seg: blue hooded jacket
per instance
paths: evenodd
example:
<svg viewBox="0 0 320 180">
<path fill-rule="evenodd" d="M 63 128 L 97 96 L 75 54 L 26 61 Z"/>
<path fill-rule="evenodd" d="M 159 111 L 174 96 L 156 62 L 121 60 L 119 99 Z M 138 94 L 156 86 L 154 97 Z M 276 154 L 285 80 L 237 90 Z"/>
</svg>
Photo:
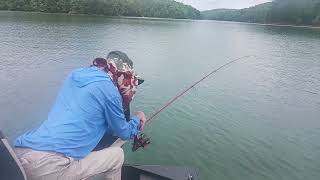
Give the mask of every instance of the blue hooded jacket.
<svg viewBox="0 0 320 180">
<path fill-rule="evenodd" d="M 122 106 L 122 98 L 117 88 L 114 84 L 109 75 L 96 67 L 89 67 L 75 70 L 66 78 L 56 100 L 56 101 L 49 114 L 47 119 L 37 128 L 29 131 L 16 139 L 15 144 L 16 147 L 27 147 L 35 150 L 57 152 L 76 159 L 80 159 L 85 157 L 93 150 L 105 133 L 113 134 L 124 140 L 132 138 L 137 134 L 140 123 L 138 117 L 133 116 L 128 123 L 125 118 Z"/>
</svg>

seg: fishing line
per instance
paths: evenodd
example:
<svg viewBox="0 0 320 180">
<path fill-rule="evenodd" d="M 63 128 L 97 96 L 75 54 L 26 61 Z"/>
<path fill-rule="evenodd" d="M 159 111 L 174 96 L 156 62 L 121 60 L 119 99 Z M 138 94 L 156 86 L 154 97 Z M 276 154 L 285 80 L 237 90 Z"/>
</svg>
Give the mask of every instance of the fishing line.
<svg viewBox="0 0 320 180">
<path fill-rule="evenodd" d="M 159 109 L 150 116 L 147 120 L 147 122 L 149 122 L 153 119 L 160 113 L 169 106 L 177 100 L 184 95 L 190 90 L 200 83 L 206 79 L 210 76 L 215 74 L 216 73 L 220 70 L 238 61 L 249 58 L 250 57 L 255 57 L 252 55 L 247 55 L 233 60 L 228 62 L 229 63 L 224 64 L 216 69 L 215 69 L 209 73 L 204 76 L 204 77 L 197 81 L 179 94 L 166 103 Z"/>
<path fill-rule="evenodd" d="M 207 74 L 199 80 L 195 82 L 195 83 L 191 85 L 186 89 L 176 96 L 174 97 L 155 112 L 147 119 L 146 123 L 150 122 L 152 120 L 160 113 L 169 106 L 176 101 L 190 90 L 194 88 L 197 85 L 206 79 L 210 76 L 215 74 L 216 73 L 220 70 L 236 62 L 250 57 L 255 57 L 251 55 L 247 55 L 233 60 L 221 66 Z M 140 134 L 135 136 L 132 148 L 133 153 L 134 152 L 140 148 L 144 148 L 149 144 L 151 143 L 150 139 L 143 133 Z"/>
</svg>

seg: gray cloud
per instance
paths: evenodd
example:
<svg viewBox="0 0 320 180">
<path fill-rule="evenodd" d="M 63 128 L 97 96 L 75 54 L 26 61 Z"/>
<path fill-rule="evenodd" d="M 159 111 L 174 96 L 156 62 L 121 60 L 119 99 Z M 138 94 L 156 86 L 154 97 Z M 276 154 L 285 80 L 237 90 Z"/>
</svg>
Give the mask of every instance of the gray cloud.
<svg viewBox="0 0 320 180">
<path fill-rule="evenodd" d="M 200 10 L 206 10 L 220 8 L 233 8 L 237 9 L 244 8 L 267 2 L 272 0 L 175 0 L 183 3 L 191 5 L 196 8 Z"/>
</svg>

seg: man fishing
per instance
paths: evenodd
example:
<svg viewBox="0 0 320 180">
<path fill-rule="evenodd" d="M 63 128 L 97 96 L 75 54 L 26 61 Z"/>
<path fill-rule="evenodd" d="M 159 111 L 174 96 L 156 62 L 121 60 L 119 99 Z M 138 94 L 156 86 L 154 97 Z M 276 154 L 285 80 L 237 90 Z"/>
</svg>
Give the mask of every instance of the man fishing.
<svg viewBox="0 0 320 180">
<path fill-rule="evenodd" d="M 138 85 L 143 82 L 136 74 L 133 68 L 133 63 L 124 52 L 114 51 L 109 53 L 107 59 L 99 58 L 94 59 L 92 66 L 75 70 L 67 77 L 47 118 L 38 128 L 29 131 L 16 139 L 15 144 L 15 151 L 26 172 L 28 179 L 32 180 L 63 179 L 86 179 L 92 176 L 103 173 L 106 179 L 121 180 L 121 169 L 124 159 L 123 150 L 119 147 L 103 145 L 97 149 L 98 143 L 103 141 L 103 137 L 107 139 L 111 135 L 118 137 L 124 140 L 132 139 L 138 134 L 139 130 L 143 130 L 146 120 L 146 118 L 143 112 L 136 112 L 135 115 L 126 119 L 125 114 L 129 115 L 129 105 L 132 100 Z"/>
</svg>

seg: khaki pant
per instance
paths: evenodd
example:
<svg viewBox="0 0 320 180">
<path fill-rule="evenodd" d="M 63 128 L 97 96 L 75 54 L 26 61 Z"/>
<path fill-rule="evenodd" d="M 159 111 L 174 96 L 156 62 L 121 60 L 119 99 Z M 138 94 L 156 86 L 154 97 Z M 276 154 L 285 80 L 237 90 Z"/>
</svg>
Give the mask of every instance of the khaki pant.
<svg viewBox="0 0 320 180">
<path fill-rule="evenodd" d="M 75 160 L 72 158 L 67 157 L 59 153 L 48 152 L 42 151 L 36 151 L 31 149 L 25 148 L 15 148 L 15 152 L 17 155 L 27 175 L 28 180 L 74 180 L 87 179 L 96 175 L 103 173 L 105 179 L 110 180 L 121 180 L 121 168 L 123 164 L 124 158 L 124 154 L 122 148 L 117 146 L 113 146 L 99 151 L 92 152 L 87 156 L 80 160 Z"/>
</svg>

